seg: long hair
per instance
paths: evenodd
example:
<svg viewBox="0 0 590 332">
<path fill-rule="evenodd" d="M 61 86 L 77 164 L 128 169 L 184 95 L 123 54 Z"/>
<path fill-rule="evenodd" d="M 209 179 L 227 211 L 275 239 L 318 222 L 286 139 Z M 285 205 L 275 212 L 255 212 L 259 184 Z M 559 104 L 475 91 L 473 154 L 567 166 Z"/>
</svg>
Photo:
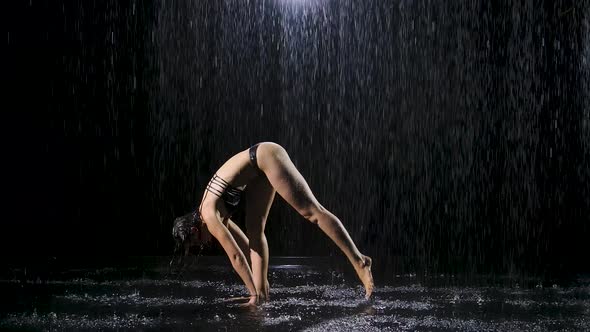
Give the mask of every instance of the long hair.
<svg viewBox="0 0 590 332">
<path fill-rule="evenodd" d="M 173 223 L 172 233 L 175 243 L 173 256 L 169 264 L 168 275 L 171 275 L 175 265 L 176 265 L 177 274 L 180 275 L 185 268 L 184 259 L 185 257 L 190 254 L 190 249 L 196 247 L 200 248 L 197 254 L 197 260 L 205 246 L 210 243 L 210 237 L 206 236 L 206 230 L 198 212 L 194 212 L 176 218 Z"/>
<path fill-rule="evenodd" d="M 203 247 L 209 245 L 211 241 L 211 238 L 206 227 L 203 222 L 198 211 L 197 211 L 175 218 L 172 231 L 172 235 L 175 240 L 175 242 L 184 245 L 195 246 L 199 246 Z"/>
</svg>

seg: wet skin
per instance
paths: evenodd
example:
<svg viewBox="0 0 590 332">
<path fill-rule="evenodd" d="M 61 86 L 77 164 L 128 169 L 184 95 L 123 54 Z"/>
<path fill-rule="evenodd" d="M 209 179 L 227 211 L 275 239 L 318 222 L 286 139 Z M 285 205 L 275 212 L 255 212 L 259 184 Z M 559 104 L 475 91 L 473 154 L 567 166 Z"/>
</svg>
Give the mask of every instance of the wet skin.
<svg viewBox="0 0 590 332">
<path fill-rule="evenodd" d="M 306 181 L 292 162 L 284 148 L 274 143 L 265 142 L 259 144 L 256 157 L 259 170 L 251 164 L 248 149 L 235 155 L 219 168 L 216 174 L 236 188 L 243 189 L 246 196 L 246 221 L 247 235 L 231 220 L 222 200 L 218 197 L 205 192 L 199 209 L 201 218 L 205 227 L 200 228 L 204 238 L 209 234 L 219 241 L 231 262 L 232 266 L 244 283 L 250 294 L 248 304 L 253 305 L 267 301 L 269 297 L 268 268 L 268 246 L 264 231 L 268 214 L 276 192 L 303 217 L 317 226 L 340 248 L 354 268 L 365 289 L 365 298 L 369 299 L 373 291 L 374 285 L 371 271 L 372 259 L 362 253 L 358 249 L 340 220 L 318 202 Z"/>
</svg>

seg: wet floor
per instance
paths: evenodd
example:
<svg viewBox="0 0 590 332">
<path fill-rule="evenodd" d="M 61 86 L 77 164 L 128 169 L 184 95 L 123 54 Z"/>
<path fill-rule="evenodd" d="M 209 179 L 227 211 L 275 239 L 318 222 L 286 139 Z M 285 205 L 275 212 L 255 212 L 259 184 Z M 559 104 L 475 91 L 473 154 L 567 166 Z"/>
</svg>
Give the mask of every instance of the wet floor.
<svg viewBox="0 0 590 332">
<path fill-rule="evenodd" d="M 539 284 L 535 287 L 521 287 L 517 282 L 485 285 L 480 282 L 461 285 L 451 276 L 431 276 L 429 283 L 413 275 L 392 276 L 389 281 L 378 283 L 372 302 L 363 301 L 362 290 L 350 275 L 337 272 L 329 265 L 319 260 L 303 258 L 273 258 L 270 269 L 271 301 L 255 309 L 242 307 L 236 298 L 247 294 L 225 258 L 206 257 L 180 280 L 164 277 L 165 269 L 110 268 L 69 270 L 51 274 L 47 281 L 25 281 L 18 275 L 23 271 L 13 270 L 13 276 L 0 281 L 0 328 L 7 330 L 203 330 L 211 331 L 247 330 L 368 331 L 590 331 L 590 278 L 580 277 L 565 284 Z"/>
</svg>

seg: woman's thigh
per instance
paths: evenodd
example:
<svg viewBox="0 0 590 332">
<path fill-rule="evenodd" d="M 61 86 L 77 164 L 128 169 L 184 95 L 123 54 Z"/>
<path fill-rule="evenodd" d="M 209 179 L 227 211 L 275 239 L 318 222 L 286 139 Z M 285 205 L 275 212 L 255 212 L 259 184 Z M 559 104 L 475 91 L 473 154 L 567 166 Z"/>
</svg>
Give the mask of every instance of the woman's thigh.
<svg viewBox="0 0 590 332">
<path fill-rule="evenodd" d="M 257 237 L 263 234 L 267 217 L 275 195 L 275 190 L 264 175 L 260 175 L 248 183 L 245 193 L 246 197 L 245 218 L 248 237 Z"/>
<path fill-rule="evenodd" d="M 274 144 L 269 144 L 260 147 L 258 157 L 260 167 L 266 175 L 271 185 L 279 194 L 282 197 L 302 215 L 306 217 L 310 216 L 315 210 L 323 208 L 317 199 L 316 199 L 307 182 L 297 169 L 284 149 L 278 145 Z"/>
</svg>

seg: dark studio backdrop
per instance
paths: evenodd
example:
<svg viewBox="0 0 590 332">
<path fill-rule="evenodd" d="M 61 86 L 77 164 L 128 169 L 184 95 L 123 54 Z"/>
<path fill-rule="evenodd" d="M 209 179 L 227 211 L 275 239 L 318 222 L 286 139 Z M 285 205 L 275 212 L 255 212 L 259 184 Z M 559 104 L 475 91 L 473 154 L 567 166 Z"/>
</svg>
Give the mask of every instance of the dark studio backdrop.
<svg viewBox="0 0 590 332">
<path fill-rule="evenodd" d="M 3 4 L 6 30 L 3 37 L 6 108 L 4 168 L 5 210 L 2 226 L 2 254 L 7 262 L 21 256 L 104 257 L 171 254 L 171 221 L 197 206 L 209 178 L 225 159 L 259 141 L 274 141 L 284 146 L 322 204 L 339 216 L 363 252 L 375 257 L 377 270 L 554 273 L 587 271 L 590 237 L 590 110 L 589 106 L 590 34 L 588 1 L 360 1 L 304 0 L 246 1 L 28 1 Z M 272 208 L 267 227 L 271 255 L 340 255 L 335 246 L 278 197 Z"/>
</svg>

